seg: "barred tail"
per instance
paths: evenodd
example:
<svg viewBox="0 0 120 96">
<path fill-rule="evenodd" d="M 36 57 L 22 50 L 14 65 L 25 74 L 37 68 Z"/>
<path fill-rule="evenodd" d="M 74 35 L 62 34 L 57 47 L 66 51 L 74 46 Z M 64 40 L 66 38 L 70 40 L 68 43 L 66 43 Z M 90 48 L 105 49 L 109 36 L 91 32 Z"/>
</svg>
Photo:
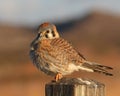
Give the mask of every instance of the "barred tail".
<svg viewBox="0 0 120 96">
<path fill-rule="evenodd" d="M 93 72 L 101 73 L 109 76 L 113 76 L 113 74 L 108 72 L 111 70 L 113 70 L 113 68 L 108 66 L 106 66 L 99 64 L 93 62 L 85 61 L 86 62 L 82 64 L 82 67 L 93 70 Z"/>
</svg>

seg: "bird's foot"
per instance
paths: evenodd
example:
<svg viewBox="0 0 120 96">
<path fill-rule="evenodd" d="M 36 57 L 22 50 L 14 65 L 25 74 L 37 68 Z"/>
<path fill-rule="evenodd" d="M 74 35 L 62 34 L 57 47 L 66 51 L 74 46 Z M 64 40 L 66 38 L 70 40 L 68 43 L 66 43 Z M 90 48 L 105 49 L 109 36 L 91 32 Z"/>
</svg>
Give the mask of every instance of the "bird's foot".
<svg viewBox="0 0 120 96">
<path fill-rule="evenodd" d="M 60 73 L 57 73 L 56 77 L 55 75 L 55 80 L 56 82 L 62 78 L 64 76 Z"/>
</svg>

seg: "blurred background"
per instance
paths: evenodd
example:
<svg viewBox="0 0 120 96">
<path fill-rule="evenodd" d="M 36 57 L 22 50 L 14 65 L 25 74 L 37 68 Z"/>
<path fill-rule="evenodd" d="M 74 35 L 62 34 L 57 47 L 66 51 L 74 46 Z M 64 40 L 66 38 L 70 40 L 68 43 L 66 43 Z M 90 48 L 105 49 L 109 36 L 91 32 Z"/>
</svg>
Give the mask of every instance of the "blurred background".
<svg viewBox="0 0 120 96">
<path fill-rule="evenodd" d="M 93 79 L 105 84 L 106 86 L 106 96 L 115 96 L 120 94 L 120 63 L 120 1 L 118 0 L 60 0 L 49 0 L 51 1 L 45 0 L 0 0 L 0 96 L 45 96 L 44 88 L 45 84 L 51 81 L 53 77 L 48 76 L 41 72 L 36 69 L 33 65 L 29 57 L 29 46 L 31 42 L 36 36 L 36 30 L 39 25 L 44 22 L 50 22 L 56 24 L 61 36 L 67 40 L 72 43 L 73 46 L 77 48 L 88 60 L 101 63 L 114 68 L 113 75 L 115 76 L 111 77 L 105 76 L 101 74 L 94 73 L 80 72 L 75 72 L 67 77 L 80 77 Z"/>
</svg>

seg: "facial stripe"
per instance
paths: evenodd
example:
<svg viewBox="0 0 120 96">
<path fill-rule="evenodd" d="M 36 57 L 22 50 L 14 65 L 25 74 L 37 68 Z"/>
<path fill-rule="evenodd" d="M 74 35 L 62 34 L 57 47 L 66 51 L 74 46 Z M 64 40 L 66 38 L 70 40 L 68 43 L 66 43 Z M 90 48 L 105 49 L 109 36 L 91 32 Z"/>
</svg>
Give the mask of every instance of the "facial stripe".
<svg viewBox="0 0 120 96">
<path fill-rule="evenodd" d="M 45 34 L 45 37 L 48 38 L 49 38 L 48 34 Z"/>
<path fill-rule="evenodd" d="M 55 32 L 53 30 L 52 33 L 53 37 L 55 37 Z"/>
</svg>

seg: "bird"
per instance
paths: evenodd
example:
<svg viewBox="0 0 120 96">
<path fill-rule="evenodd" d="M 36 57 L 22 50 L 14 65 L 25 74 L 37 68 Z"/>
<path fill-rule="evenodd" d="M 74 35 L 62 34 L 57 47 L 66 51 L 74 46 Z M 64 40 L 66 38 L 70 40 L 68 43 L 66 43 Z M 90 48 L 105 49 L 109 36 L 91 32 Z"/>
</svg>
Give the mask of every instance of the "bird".
<svg viewBox="0 0 120 96">
<path fill-rule="evenodd" d="M 42 71 L 48 75 L 54 76 L 55 77 L 54 80 L 57 81 L 64 77 L 62 76 L 68 75 L 74 72 L 74 71 L 78 71 L 82 70 L 88 72 L 95 72 L 105 74 L 103 75 L 113 76 L 113 74 L 108 71 L 113 70 L 113 68 L 111 67 L 100 64 L 86 60 L 86 58 L 72 46 L 73 45 L 66 40 L 61 37 L 55 25 L 51 23 L 47 22 L 45 22 L 39 25 L 37 32 L 37 35 L 30 45 L 30 57 L 33 62 L 33 63 L 38 69 Z"/>
</svg>

